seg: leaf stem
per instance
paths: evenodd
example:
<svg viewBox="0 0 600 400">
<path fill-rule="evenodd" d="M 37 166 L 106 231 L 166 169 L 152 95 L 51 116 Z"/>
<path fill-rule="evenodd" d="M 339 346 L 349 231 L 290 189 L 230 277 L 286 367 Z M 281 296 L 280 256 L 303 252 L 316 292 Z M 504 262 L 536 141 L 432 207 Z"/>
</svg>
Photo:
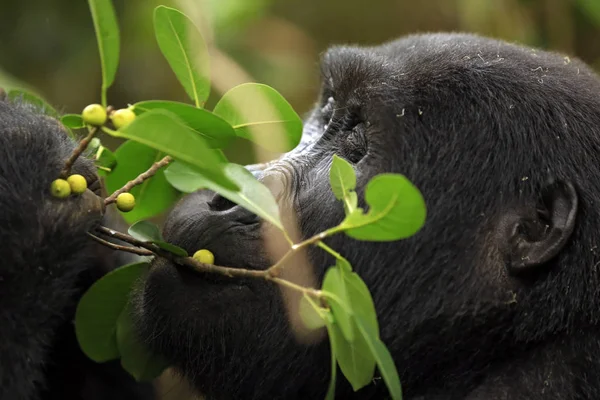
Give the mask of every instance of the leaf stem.
<svg viewBox="0 0 600 400">
<path fill-rule="evenodd" d="M 336 259 L 346 261 L 346 259 L 339 253 L 334 250 L 323 242 L 322 241 L 318 241 L 320 242 L 317 242 L 317 246 L 321 248 L 329 253 L 335 257 Z"/>
<path fill-rule="evenodd" d="M 313 236 L 297 244 L 292 244 L 290 248 L 279 261 L 272 266 L 267 269 L 267 273 L 272 277 L 277 277 L 280 273 L 284 263 L 294 254 L 299 250 L 310 245 L 318 243 L 335 232 L 331 229 L 329 229 Z"/>
<path fill-rule="evenodd" d="M 173 161 L 173 160 L 170 156 L 166 156 L 153 164 L 148 170 L 143 173 L 139 175 L 134 179 L 130 181 L 121 188 L 116 191 L 111 195 L 104 200 L 104 204 L 108 205 L 115 202 L 117 198 L 121 193 L 128 192 L 134 187 L 141 184 L 146 180 L 150 178 L 156 174 L 159 169 L 167 165 Z"/>
</svg>

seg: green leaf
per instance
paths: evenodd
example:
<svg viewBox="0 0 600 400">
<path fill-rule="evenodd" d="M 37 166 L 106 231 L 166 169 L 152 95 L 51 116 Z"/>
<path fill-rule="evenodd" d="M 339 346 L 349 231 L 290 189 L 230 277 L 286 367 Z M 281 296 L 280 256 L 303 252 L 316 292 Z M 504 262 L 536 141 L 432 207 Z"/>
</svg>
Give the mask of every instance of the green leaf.
<svg viewBox="0 0 600 400">
<path fill-rule="evenodd" d="M 121 214 L 128 223 L 133 223 L 160 214 L 165 211 L 177 201 L 179 194 L 167 181 L 164 174 L 164 168 L 161 168 L 154 176 L 131 189 L 130 193 L 136 197 L 136 206 L 129 212 Z M 115 153 L 118 164 L 105 179 L 105 185 L 108 193 L 112 193 L 119 189 L 145 171 L 166 154 L 134 141 L 127 141 L 120 146 Z"/>
<path fill-rule="evenodd" d="M 235 132 L 232 126 L 221 118 L 206 110 L 194 107 L 188 104 L 170 101 L 145 101 L 134 104 L 135 110 L 146 111 L 156 109 L 163 109 L 171 112 L 177 115 L 186 125 L 204 138 L 210 148 L 224 148 L 228 146 L 236 136 Z"/>
<path fill-rule="evenodd" d="M 253 83 L 245 83 L 230 89 L 220 100 L 214 108 L 213 113 L 221 117 L 233 126 L 237 136 L 250 140 L 270 151 L 283 152 L 291 150 L 299 144 L 302 133 L 302 121 L 289 103 L 274 89 L 266 85 Z"/>
<path fill-rule="evenodd" d="M 168 181 L 177 189 L 186 193 L 190 193 L 202 188 L 206 188 L 218 193 L 224 197 L 252 212 L 282 230 L 284 229 L 280 219 L 279 209 L 277 203 L 269 189 L 261 183 L 248 171 L 243 167 L 237 164 L 229 163 L 224 168 L 224 173 L 226 177 L 240 188 L 239 191 L 233 191 L 202 175 L 202 173 L 182 163 L 175 162 L 166 169 L 165 174 Z"/>
<path fill-rule="evenodd" d="M 189 256 L 189 255 L 186 250 L 180 247 L 174 245 L 167 242 L 161 241 L 153 241 L 152 243 L 156 244 L 159 247 L 177 256 L 181 257 L 185 257 Z"/>
<path fill-rule="evenodd" d="M 139 221 L 132 225 L 128 230 L 129 235 L 139 240 L 148 242 L 157 241 L 162 241 L 163 239 L 160 230 L 158 226 L 149 221 Z"/>
<path fill-rule="evenodd" d="M 59 118 L 58 112 L 43 99 L 40 97 L 30 92 L 22 90 L 13 89 L 7 93 L 7 97 L 12 101 L 17 101 L 27 103 L 32 105 L 38 109 L 44 114 L 51 117 L 55 118 Z"/>
<path fill-rule="evenodd" d="M 426 213 L 425 203 L 419 190 L 403 175 L 395 174 L 381 174 L 374 177 L 367 185 L 365 198 L 370 207 L 368 213 L 364 214 L 363 210 L 359 208 L 347 216 L 335 230 L 345 231 L 347 235 L 358 240 L 379 241 L 391 241 L 406 238 L 415 234 L 424 225 Z"/>
<path fill-rule="evenodd" d="M 139 221 L 133 225 L 128 229 L 128 233 L 136 239 L 156 244 L 157 246 L 178 256 L 183 257 L 188 256 L 187 252 L 183 249 L 179 247 L 163 241 L 164 240 L 157 225 L 154 224 L 149 221 Z"/>
<path fill-rule="evenodd" d="M 130 139 L 165 153 L 176 159 L 187 163 L 197 168 L 209 179 L 229 190 L 238 190 L 237 186 L 224 174 L 223 168 L 226 161 L 221 152 L 210 148 L 202 137 L 188 127 L 173 113 L 163 110 L 153 110 L 144 113 L 119 131 L 114 131 L 104 127 L 103 131 L 113 136 Z M 123 161 L 122 157 L 118 157 L 119 163 Z"/>
<path fill-rule="evenodd" d="M 121 366 L 138 381 L 149 381 L 159 376 L 169 365 L 167 361 L 161 356 L 151 353 L 147 347 L 141 342 L 140 338 L 136 335 L 131 317 L 131 307 L 127 306 L 122 311 L 116 323 L 116 338 L 117 344 L 121 357 Z"/>
<path fill-rule="evenodd" d="M 121 267 L 110 272 L 93 284 L 82 297 L 78 304 L 75 316 L 75 326 L 76 334 L 80 347 L 87 356 L 97 362 L 105 362 L 119 357 L 116 335 L 116 323 L 118 318 L 128 301 L 129 294 L 135 281 L 141 277 L 149 268 L 149 263 L 136 263 Z"/>
<path fill-rule="evenodd" d="M 85 124 L 80 114 L 65 114 L 60 119 L 62 124 L 69 128 L 73 129 L 77 129 L 84 128 Z"/>
<path fill-rule="evenodd" d="M 330 186 L 336 198 L 344 201 L 345 214 L 351 214 L 357 207 L 357 203 L 358 201 L 356 192 L 354 191 L 356 187 L 356 177 L 354 169 L 350 163 L 334 154 L 332 164 L 330 170 Z"/>
<path fill-rule="evenodd" d="M 323 280 L 322 289 L 324 291 L 332 310 L 336 321 L 347 340 L 352 342 L 355 338 L 352 320 L 352 310 L 345 283 L 342 277 L 342 273 L 339 268 L 333 267 L 328 269 Z M 327 296 L 332 293 L 335 297 Z"/>
<path fill-rule="evenodd" d="M 379 335 L 379 329 L 376 311 L 372 297 L 368 288 L 364 282 L 358 274 L 341 269 L 340 274 L 345 284 L 348 297 L 350 300 L 350 306 L 355 316 L 362 319 L 371 331 Z"/>
<path fill-rule="evenodd" d="M 351 191 L 347 193 L 347 197 L 344 202 L 344 210 L 346 215 L 348 215 L 354 212 L 357 208 L 358 200 L 357 194 L 355 191 Z"/>
<path fill-rule="evenodd" d="M 329 311 L 321 307 L 316 303 L 305 293 L 301 299 L 299 309 L 299 314 L 305 326 L 309 329 L 315 330 L 321 328 L 326 325 L 326 320 L 322 314 Z"/>
<path fill-rule="evenodd" d="M 118 65 L 120 48 L 119 29 L 114 9 L 111 0 L 88 0 L 89 5 L 93 20 L 98 46 L 102 70 L 102 104 L 107 107 L 106 91 L 111 86 L 114 81 Z"/>
<path fill-rule="evenodd" d="M 399 376 L 393 359 L 386 347 L 373 331 L 369 329 L 365 323 L 358 317 L 356 324 L 361 335 L 376 361 L 379 370 L 387 386 L 393 400 L 402 400 L 402 393 Z"/>
<path fill-rule="evenodd" d="M 335 391 L 336 385 L 337 367 L 335 347 L 331 339 L 334 334 L 333 330 L 333 326 L 334 320 L 330 311 L 325 314 L 325 319 L 328 332 L 328 335 L 330 339 L 331 362 L 331 378 L 327 394 L 325 400 L 335 400 Z"/>
<path fill-rule="evenodd" d="M 365 339 L 357 333 L 355 340 L 351 342 L 348 341 L 340 328 L 338 315 L 333 312 L 335 322 L 327 325 L 331 344 L 334 349 L 338 363 L 342 372 L 355 391 L 369 384 L 372 380 L 375 370 L 376 362 Z M 353 329 L 357 330 L 353 320 Z"/>
<path fill-rule="evenodd" d="M 101 145 L 99 145 L 96 151 L 95 158 L 95 164 L 98 169 L 99 167 L 99 174 L 101 170 L 105 177 L 109 173 L 116 167 L 117 163 L 117 158 L 115 154 L 107 148 Z"/>
<path fill-rule="evenodd" d="M 326 273 L 322 288 L 325 292 L 334 294 L 336 297 L 329 302 L 337 321 L 345 336 L 351 342 L 355 336 L 351 331 L 350 335 L 346 335 L 350 329 L 352 325 L 351 319 L 356 316 L 362 319 L 372 331 L 379 335 L 379 325 L 377 321 L 377 315 L 371 294 L 367 286 L 360 276 L 356 273 L 352 272 L 352 268 L 346 259 L 336 259 L 336 266 L 329 269 Z M 343 303 L 343 307 L 337 307 L 339 302 Z M 351 314 L 347 314 L 346 310 L 350 310 Z"/>
<path fill-rule="evenodd" d="M 154 26 L 156 38 L 161 51 L 188 95 L 194 102 L 197 107 L 202 107 L 210 92 L 210 82 L 209 59 L 207 47 L 200 33 L 195 25 L 186 15 L 175 9 L 159 5 L 154 12 Z"/>
<path fill-rule="evenodd" d="M 368 289 L 360 277 L 355 273 L 351 272 L 351 267 L 345 259 L 338 259 L 336 267 L 330 268 L 326 273 L 322 288 L 323 293 L 331 308 L 336 323 L 328 327 L 332 344 L 336 347 L 335 352 L 342 371 L 353 387 L 355 391 L 370 383 L 374 373 L 375 361 L 364 338 L 359 334 L 356 324 L 356 318 L 360 318 L 378 338 L 378 324 L 374 305 Z"/>
<path fill-rule="evenodd" d="M 330 182 L 331 188 L 337 200 L 342 200 L 346 196 L 348 192 L 355 190 L 356 186 L 356 177 L 355 172 L 350 163 L 334 154 L 332 164 L 330 170 Z"/>
</svg>

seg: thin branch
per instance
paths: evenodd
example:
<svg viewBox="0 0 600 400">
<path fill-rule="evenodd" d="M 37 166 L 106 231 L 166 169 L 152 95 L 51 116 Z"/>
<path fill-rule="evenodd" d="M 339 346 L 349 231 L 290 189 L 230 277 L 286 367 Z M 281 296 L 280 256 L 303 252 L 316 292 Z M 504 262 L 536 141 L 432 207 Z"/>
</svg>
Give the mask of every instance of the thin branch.
<svg viewBox="0 0 600 400">
<path fill-rule="evenodd" d="M 135 247 L 127 246 L 120 245 L 112 243 L 96 236 L 88 232 L 87 234 L 94 240 L 103 245 L 115 250 L 127 252 L 135 254 L 142 256 L 153 256 L 154 254 L 152 251 Z"/>
<path fill-rule="evenodd" d="M 96 229 L 98 232 L 108 236 L 122 241 L 133 245 L 139 247 L 146 249 L 154 253 L 158 248 L 157 246 L 151 243 L 142 241 L 135 238 L 131 236 L 114 230 L 103 226 L 97 226 Z"/>
<path fill-rule="evenodd" d="M 81 154 L 85 151 L 87 147 L 98 131 L 98 127 L 93 126 L 87 136 L 79 142 L 78 146 L 75 148 L 71 155 L 66 161 L 62 171 L 61 170 L 60 176 L 63 178 L 67 178 L 73 165 Z"/>
<path fill-rule="evenodd" d="M 170 156 L 166 156 L 159 161 L 153 164 L 148 170 L 143 173 L 139 175 L 134 179 L 130 181 L 121 188 L 116 191 L 104 200 L 104 204 L 107 205 L 116 202 L 116 198 L 122 193 L 128 192 L 134 187 L 141 184 L 146 180 L 150 178 L 156 174 L 159 169 L 167 165 L 173 161 L 173 160 Z"/>
<path fill-rule="evenodd" d="M 131 236 L 108 228 L 103 226 L 99 226 L 95 229 L 100 233 L 141 248 L 144 253 L 148 252 L 164 258 L 168 259 L 177 264 L 188 267 L 195 271 L 203 273 L 214 273 L 229 277 L 248 278 L 260 278 L 307 294 L 317 298 L 321 298 L 321 291 L 311 288 L 298 285 L 290 281 L 278 277 L 284 263 L 292 254 L 305 247 L 314 244 L 320 244 L 323 239 L 336 232 L 332 229 L 322 232 L 312 237 L 292 246 L 288 251 L 276 264 L 265 270 L 252 270 L 240 268 L 234 268 L 202 263 L 191 257 L 180 257 L 150 242 L 141 241 Z M 125 251 L 129 251 L 130 247 L 123 246 Z M 114 244 L 107 242 L 110 247 L 115 248 Z"/>
<path fill-rule="evenodd" d="M 297 244 L 293 244 L 291 247 L 278 262 L 266 270 L 270 277 L 278 277 L 287 259 L 297 252 L 299 250 L 303 248 L 316 243 L 320 243 L 322 239 L 323 239 L 330 235 L 330 230 L 319 233 Z"/>
<path fill-rule="evenodd" d="M 180 257 L 151 243 L 138 240 L 129 235 L 101 226 L 96 228 L 98 232 L 114 238 L 148 250 L 157 255 L 170 260 L 180 265 L 190 267 L 197 272 L 208 273 L 215 273 L 229 277 L 258 278 L 266 278 L 267 274 L 267 270 L 251 270 L 239 268 L 234 268 L 201 263 L 190 257 Z"/>
</svg>

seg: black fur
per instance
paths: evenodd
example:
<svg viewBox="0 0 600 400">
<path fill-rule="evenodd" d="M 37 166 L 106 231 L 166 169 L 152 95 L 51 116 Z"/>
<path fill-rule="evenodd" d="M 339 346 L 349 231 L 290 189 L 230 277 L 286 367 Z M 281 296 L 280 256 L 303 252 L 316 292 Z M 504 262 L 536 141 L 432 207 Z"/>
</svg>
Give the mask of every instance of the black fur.
<svg viewBox="0 0 600 400">
<path fill-rule="evenodd" d="M 304 238 L 339 223 L 343 216 L 342 205 L 333 198 L 327 179 L 331 156 L 336 153 L 354 162 L 360 190 L 378 172 L 404 173 L 423 193 L 428 209 L 427 223 L 419 233 L 407 240 L 389 243 L 359 242 L 339 234 L 326 242 L 347 257 L 372 290 L 381 325 L 381 335 L 399 368 L 405 399 L 600 399 L 600 294 L 597 247 L 600 242 L 600 79 L 577 59 L 466 34 L 415 35 L 375 48 L 336 47 L 323 57 L 323 90 L 321 100 L 307 121 L 305 133 L 316 140 L 256 173 L 270 182 L 283 182 L 288 192 L 280 198 L 283 205 L 294 204 Z M 196 276 L 159 259 L 137 299 L 140 331 L 154 349 L 163 353 L 210 399 L 323 399 L 329 378 L 328 341 L 312 346 L 300 345 L 291 333 L 277 288 L 262 282 L 244 282 Z M 217 264 L 251 268 L 266 268 L 264 248 L 256 219 L 241 209 L 213 199 L 212 193 L 200 192 L 186 197 L 168 218 L 164 237 L 192 252 L 202 247 L 214 251 Z M 568 240 L 558 242 L 559 254 L 523 275 L 509 274 L 508 260 L 539 235 L 544 241 L 549 228 Z M 556 213 L 576 212 L 576 223 L 570 238 L 566 218 L 544 217 L 542 193 L 551 181 L 573 186 L 578 196 Z M 340 378 L 337 392 L 340 399 L 377 399 L 387 397 L 384 382 L 379 378 L 357 394 Z M 333 261 L 318 249 L 310 249 L 310 259 L 319 278 Z M 333 96 L 333 115 L 325 103 Z M 560 199 L 560 189 L 551 194 Z"/>
<path fill-rule="evenodd" d="M 152 398 L 152 389 L 147 385 L 138 386 L 121 368 L 118 361 L 101 365 L 88 360 L 79 349 L 74 333 L 73 319 L 76 302 L 85 289 L 120 262 L 111 251 L 101 248 L 86 236 L 86 232 L 102 218 L 102 200 L 89 190 L 82 196 L 61 200 L 51 197 L 49 193 L 50 183 L 58 177 L 65 161 L 74 149 L 74 144 L 57 121 L 43 115 L 37 110 L 25 104 L 16 104 L 0 99 L 0 227 L 0 357 L 0 400 L 60 399 L 79 400 Z M 91 160 L 80 158 L 72 170 L 85 176 L 91 189 L 99 193 L 100 185 Z"/>
</svg>

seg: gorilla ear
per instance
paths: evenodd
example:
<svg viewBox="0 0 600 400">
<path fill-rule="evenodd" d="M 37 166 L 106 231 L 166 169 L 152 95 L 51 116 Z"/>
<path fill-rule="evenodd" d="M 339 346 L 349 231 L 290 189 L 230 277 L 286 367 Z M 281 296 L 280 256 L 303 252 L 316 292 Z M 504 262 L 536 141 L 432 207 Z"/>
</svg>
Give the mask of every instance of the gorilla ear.
<svg viewBox="0 0 600 400">
<path fill-rule="evenodd" d="M 511 275 L 525 274 L 537 269 L 559 254 L 568 241 L 574 229 L 578 205 L 578 197 L 574 186 L 569 182 L 552 182 L 542 189 L 541 195 L 533 219 L 530 213 L 526 215 L 511 216 L 509 226 L 505 226 L 507 249 L 506 247 L 507 269 Z"/>
</svg>

